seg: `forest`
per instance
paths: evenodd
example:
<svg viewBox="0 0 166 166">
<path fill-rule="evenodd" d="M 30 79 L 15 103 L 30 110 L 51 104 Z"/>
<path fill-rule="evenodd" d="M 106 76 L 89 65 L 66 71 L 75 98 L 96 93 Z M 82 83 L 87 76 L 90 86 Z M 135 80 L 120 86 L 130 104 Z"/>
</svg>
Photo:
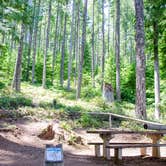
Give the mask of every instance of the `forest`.
<svg viewBox="0 0 166 166">
<path fill-rule="evenodd" d="M 51 135 L 44 137 L 44 139 L 58 137 L 58 141 L 62 141 L 65 145 L 70 144 L 70 153 L 74 147 L 71 145 L 80 144 L 83 153 L 86 154 L 86 147 L 83 146 L 84 139 L 95 139 L 83 134 L 78 136 L 78 128 L 84 131 L 88 128 L 107 128 L 109 124 L 105 117 L 93 117 L 88 113 L 95 112 L 116 114 L 142 120 L 147 120 L 157 123 L 166 124 L 166 0 L 108 0 L 0 0 L 0 143 L 0 165 L 4 166 L 7 161 L 10 166 L 42 165 L 42 160 L 37 157 L 43 153 L 43 146 L 48 143 L 43 141 L 43 133 L 47 130 L 41 128 L 46 128 L 51 131 Z M 123 129 L 142 130 L 140 125 L 132 121 L 119 121 L 115 118 L 114 126 L 120 125 Z M 150 161 L 146 161 L 152 166 L 156 164 L 162 166 L 163 163 L 158 160 Z M 74 159 L 68 160 L 69 158 L 65 156 L 67 165 L 76 165 Z M 16 159 L 20 153 L 26 158 L 21 158 L 19 163 Z M 34 152 L 38 160 L 31 157 Z M 59 128 L 52 132 L 52 126 Z M 129 160 L 129 166 L 133 166 L 132 160 Z M 41 134 L 36 134 L 40 130 Z M 16 157 L 11 158 L 11 154 Z"/>
<path fill-rule="evenodd" d="M 157 120 L 164 119 L 165 115 L 164 111 L 166 102 L 166 82 L 165 78 L 166 74 L 166 35 L 165 26 L 166 22 L 165 1 L 161 0 L 154 2 L 150 0 L 145 0 L 144 4 L 138 4 L 138 13 L 135 14 L 136 6 L 132 0 L 123 1 L 117 0 L 91 0 L 87 1 L 73 0 L 50 0 L 46 1 L 38 0 L 16 0 L 12 1 L 6 0 L 1 0 L 0 15 L 0 36 L 1 40 L 0 49 L 0 78 L 1 100 L 3 105 L 3 95 L 10 95 L 2 91 L 11 87 L 15 92 L 21 92 L 21 84 L 40 86 L 47 89 L 53 89 L 60 88 L 69 91 L 74 91 L 76 100 L 85 98 L 89 98 L 102 97 L 103 85 L 107 83 L 112 85 L 115 102 L 123 102 L 136 103 L 136 113 L 139 118 L 147 118 L 147 114 Z"/>
</svg>

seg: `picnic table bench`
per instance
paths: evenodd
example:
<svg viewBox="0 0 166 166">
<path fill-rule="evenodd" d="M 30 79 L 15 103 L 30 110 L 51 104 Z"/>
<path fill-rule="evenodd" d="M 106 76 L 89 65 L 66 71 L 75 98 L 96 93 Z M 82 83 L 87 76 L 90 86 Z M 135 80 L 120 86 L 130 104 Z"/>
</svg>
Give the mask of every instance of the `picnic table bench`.
<svg viewBox="0 0 166 166">
<path fill-rule="evenodd" d="M 152 156 L 155 157 L 160 157 L 160 147 L 162 146 L 166 146 L 166 144 L 159 144 L 160 139 L 166 134 L 166 131 L 135 131 L 117 130 L 88 130 L 87 133 L 94 134 L 99 134 L 103 141 L 102 143 L 100 142 L 92 142 L 88 144 L 90 145 L 94 145 L 95 147 L 95 155 L 97 156 L 101 156 L 100 149 L 101 144 L 103 147 L 103 157 L 107 159 L 110 159 L 110 150 L 111 148 L 114 149 L 115 154 L 115 158 L 120 159 L 122 158 L 122 149 L 125 148 L 141 148 L 141 155 L 146 155 L 146 147 L 152 147 Z M 115 134 L 139 134 L 144 135 L 150 138 L 151 138 L 152 142 L 150 143 L 120 143 L 122 142 L 116 143 L 112 143 L 109 141 L 113 138 Z"/>
</svg>

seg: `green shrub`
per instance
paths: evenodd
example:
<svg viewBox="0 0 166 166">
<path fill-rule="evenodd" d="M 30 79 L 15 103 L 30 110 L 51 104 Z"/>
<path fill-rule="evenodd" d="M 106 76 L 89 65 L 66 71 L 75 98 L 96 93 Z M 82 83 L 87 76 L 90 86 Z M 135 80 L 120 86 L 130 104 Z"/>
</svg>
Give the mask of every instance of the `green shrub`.
<svg viewBox="0 0 166 166">
<path fill-rule="evenodd" d="M 65 130 L 69 132 L 71 132 L 72 128 L 70 124 L 67 122 L 63 121 L 60 123 L 60 127 Z"/>
<path fill-rule="evenodd" d="M 5 88 L 5 84 L 1 82 L 0 83 L 0 89 L 1 89 Z"/>
<path fill-rule="evenodd" d="M 81 114 L 82 110 L 83 111 L 81 107 L 77 106 L 72 106 L 74 107 L 69 106 L 65 108 L 65 111 L 70 119 L 74 119 L 72 120 L 80 118 Z"/>
<path fill-rule="evenodd" d="M 3 109 L 1 108 L 12 109 L 17 109 L 18 107 L 25 106 L 32 106 L 32 101 L 31 99 L 27 99 L 27 98 L 21 96 L 15 97 L 3 96 L 5 97 L 0 97 L 0 108 Z"/>
<path fill-rule="evenodd" d="M 121 124 L 122 128 L 125 129 L 130 129 L 136 131 L 134 130 L 139 131 L 140 131 L 144 130 L 143 126 L 142 126 L 138 124 L 134 121 L 122 121 Z"/>
<path fill-rule="evenodd" d="M 98 96 L 101 96 L 101 93 L 98 89 L 94 88 L 90 87 L 92 86 L 87 86 L 87 87 L 82 89 L 82 97 L 86 99 L 90 99 Z"/>
<path fill-rule="evenodd" d="M 88 114 L 84 113 L 84 115 L 83 113 L 80 119 L 80 122 L 83 128 L 84 126 L 85 128 L 88 127 L 93 127 L 97 128 L 100 127 L 101 129 L 102 125 L 102 122 L 94 118 L 91 118 L 93 117 Z"/>
<path fill-rule="evenodd" d="M 50 102 L 45 102 L 43 101 L 39 103 L 39 107 L 46 108 L 44 109 L 51 108 L 53 107 L 53 104 Z"/>
</svg>

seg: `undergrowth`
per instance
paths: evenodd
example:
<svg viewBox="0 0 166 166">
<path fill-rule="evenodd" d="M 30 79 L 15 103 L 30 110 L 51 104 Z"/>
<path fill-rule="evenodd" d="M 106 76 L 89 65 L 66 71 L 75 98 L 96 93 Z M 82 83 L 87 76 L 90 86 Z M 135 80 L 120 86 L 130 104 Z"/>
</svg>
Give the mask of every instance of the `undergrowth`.
<svg viewBox="0 0 166 166">
<path fill-rule="evenodd" d="M 82 98 L 78 100 L 75 100 L 75 90 L 69 91 L 62 87 L 56 88 L 56 87 L 49 89 L 43 89 L 42 87 L 29 85 L 28 83 L 22 83 L 22 93 L 16 93 L 12 91 L 8 88 L 1 89 L 0 98 L 0 109 L 4 109 L 13 110 L 13 117 L 28 116 L 35 116 L 40 119 L 59 119 L 62 123 L 62 127 L 67 129 L 71 129 L 79 127 L 92 128 L 108 128 L 109 124 L 108 123 L 108 118 L 102 118 L 91 116 L 87 112 L 102 112 L 113 113 L 135 117 L 135 105 L 126 101 L 120 102 L 114 102 L 110 104 L 104 102 L 100 96 L 102 95 L 95 90 L 91 94 L 91 90 L 88 87 L 83 89 L 82 94 Z M 164 110 L 166 109 L 165 104 L 166 106 L 166 99 L 165 94 L 166 92 L 164 82 L 162 82 L 161 90 L 162 89 L 161 95 L 162 99 L 160 104 L 161 114 L 161 122 L 166 124 L 166 116 Z M 125 128 L 132 128 L 140 130 L 139 125 L 126 121 L 123 122 L 115 120 L 117 121 L 113 121 L 114 125 L 118 127 L 119 125 Z M 152 104 L 147 106 L 148 120 L 154 120 L 154 105 Z M 147 100 L 150 101 L 150 99 Z"/>
</svg>

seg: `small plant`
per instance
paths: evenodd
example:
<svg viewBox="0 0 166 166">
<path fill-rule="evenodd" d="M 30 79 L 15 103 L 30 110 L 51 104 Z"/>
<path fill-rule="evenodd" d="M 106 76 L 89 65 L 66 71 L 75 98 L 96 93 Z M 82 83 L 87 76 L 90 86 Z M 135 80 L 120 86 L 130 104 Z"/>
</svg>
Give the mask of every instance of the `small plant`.
<svg viewBox="0 0 166 166">
<path fill-rule="evenodd" d="M 80 121 L 81 125 L 84 127 L 97 127 L 95 128 L 100 127 L 102 126 L 102 125 L 101 121 L 96 120 L 98 119 L 93 118 L 88 114 L 85 113 L 81 116 Z"/>
<path fill-rule="evenodd" d="M 55 99 L 53 99 L 53 107 L 55 108 L 57 104 L 57 100 Z"/>
<path fill-rule="evenodd" d="M 68 142 L 69 145 L 73 145 L 77 144 L 84 145 L 84 144 L 83 140 L 81 136 L 71 135 L 70 136 L 67 142 Z"/>
<path fill-rule="evenodd" d="M 60 124 L 60 127 L 65 130 L 69 132 L 71 132 L 72 128 L 70 124 L 64 121 L 63 120 Z"/>
<path fill-rule="evenodd" d="M 82 97 L 87 100 L 91 99 L 97 96 L 100 96 L 101 95 L 99 90 L 96 90 L 96 89 L 89 86 L 85 88 L 83 88 L 82 93 Z"/>
<path fill-rule="evenodd" d="M 68 140 L 69 141 L 67 141 L 69 145 L 75 145 L 76 140 L 76 136 L 75 135 L 71 135 Z"/>
<path fill-rule="evenodd" d="M 121 124 L 122 128 L 125 129 L 130 129 L 136 131 L 140 131 L 144 130 L 144 128 L 136 123 L 137 122 L 131 121 L 122 121 Z"/>
<path fill-rule="evenodd" d="M 43 101 L 39 103 L 39 107 L 46 108 L 44 109 L 51 108 L 52 108 L 52 103 L 48 102 L 45 102 Z"/>
<path fill-rule="evenodd" d="M 32 101 L 31 99 L 27 99 L 27 98 L 20 96 L 12 97 L 6 96 L 2 96 L 4 97 L 0 97 L 0 108 L 3 108 L 10 109 L 8 108 L 13 109 L 17 109 L 18 107 L 25 106 L 32 106 Z"/>
</svg>

